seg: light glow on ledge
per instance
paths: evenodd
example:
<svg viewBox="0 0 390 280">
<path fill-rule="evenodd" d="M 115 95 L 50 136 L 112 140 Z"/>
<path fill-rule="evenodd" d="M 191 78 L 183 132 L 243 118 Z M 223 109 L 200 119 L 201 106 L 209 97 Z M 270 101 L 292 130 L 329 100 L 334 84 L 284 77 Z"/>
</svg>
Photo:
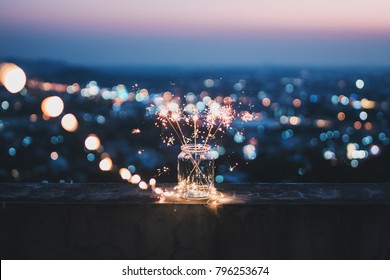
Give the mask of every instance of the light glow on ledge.
<svg viewBox="0 0 390 280">
<path fill-rule="evenodd" d="M 153 187 L 155 187 L 156 183 L 157 183 L 155 178 L 151 178 L 149 181 L 149 185 Z"/>
</svg>

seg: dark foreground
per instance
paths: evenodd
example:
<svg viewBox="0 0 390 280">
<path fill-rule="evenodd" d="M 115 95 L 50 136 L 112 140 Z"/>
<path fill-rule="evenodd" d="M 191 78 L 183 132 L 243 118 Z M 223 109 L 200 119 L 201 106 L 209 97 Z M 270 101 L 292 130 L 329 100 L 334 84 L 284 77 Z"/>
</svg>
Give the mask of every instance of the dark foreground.
<svg viewBox="0 0 390 280">
<path fill-rule="evenodd" d="M 224 193 L 223 204 L 215 205 L 197 201 L 174 201 L 169 199 L 162 203 L 157 198 L 126 184 L 0 184 L 0 199 L 2 206 L 0 212 L 0 259 L 390 259 L 390 184 L 257 184 L 223 185 L 218 188 Z M 169 189 L 170 185 L 159 185 Z"/>
</svg>

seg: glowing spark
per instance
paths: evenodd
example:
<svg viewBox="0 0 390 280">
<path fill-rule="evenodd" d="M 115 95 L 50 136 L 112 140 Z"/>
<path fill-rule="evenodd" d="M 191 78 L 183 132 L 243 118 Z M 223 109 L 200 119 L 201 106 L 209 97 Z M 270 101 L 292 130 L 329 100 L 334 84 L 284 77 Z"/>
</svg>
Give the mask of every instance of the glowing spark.
<svg viewBox="0 0 390 280">
<path fill-rule="evenodd" d="M 172 121 L 176 122 L 176 121 L 180 120 L 180 113 L 176 112 L 174 113 L 172 113 L 171 117 Z"/>
<path fill-rule="evenodd" d="M 251 113 L 247 111 L 243 111 L 242 113 L 241 111 L 241 120 L 245 122 L 254 121 L 252 120 L 256 119 L 256 115 L 255 114 L 251 114 Z"/>
<path fill-rule="evenodd" d="M 132 134 L 137 134 L 141 133 L 141 130 L 138 128 L 136 128 L 132 130 L 131 133 Z"/>
<path fill-rule="evenodd" d="M 160 195 L 164 193 L 164 191 L 160 188 L 156 188 L 155 191 L 156 194 Z"/>
<path fill-rule="evenodd" d="M 160 175 L 166 174 L 170 172 L 170 168 L 165 166 L 161 169 L 157 169 L 157 176 L 162 176 Z"/>
<path fill-rule="evenodd" d="M 174 143 L 175 138 L 172 136 L 170 137 L 169 137 L 167 142 L 168 146 L 171 145 L 175 144 Z"/>
<path fill-rule="evenodd" d="M 174 102 L 171 102 L 167 104 L 169 111 L 176 113 L 179 112 L 180 108 L 178 104 Z"/>
<path fill-rule="evenodd" d="M 238 166 L 238 162 L 237 164 L 236 162 L 234 166 L 230 166 L 229 169 L 230 172 L 234 172 L 232 171 Z"/>
</svg>

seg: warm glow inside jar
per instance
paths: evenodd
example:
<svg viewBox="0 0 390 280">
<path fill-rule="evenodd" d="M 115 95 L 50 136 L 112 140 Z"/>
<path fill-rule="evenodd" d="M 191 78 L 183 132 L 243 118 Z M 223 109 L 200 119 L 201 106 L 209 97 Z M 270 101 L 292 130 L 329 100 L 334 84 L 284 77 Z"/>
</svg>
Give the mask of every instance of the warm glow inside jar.
<svg viewBox="0 0 390 280">
<path fill-rule="evenodd" d="M 190 144 L 181 146 L 181 152 L 178 157 L 178 185 L 177 189 L 181 197 L 192 199 L 207 199 L 214 187 L 214 160 L 209 145 L 193 144 Z"/>
</svg>

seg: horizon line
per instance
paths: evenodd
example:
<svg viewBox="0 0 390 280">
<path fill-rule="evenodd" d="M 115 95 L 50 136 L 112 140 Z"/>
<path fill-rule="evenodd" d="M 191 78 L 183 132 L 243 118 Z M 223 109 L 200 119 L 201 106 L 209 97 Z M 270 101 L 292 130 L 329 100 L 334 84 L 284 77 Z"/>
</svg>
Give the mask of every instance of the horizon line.
<svg viewBox="0 0 390 280">
<path fill-rule="evenodd" d="M 208 63 L 210 64 L 194 63 L 128 63 L 118 64 L 120 63 L 103 64 L 78 63 L 64 59 L 54 59 L 45 57 L 33 58 L 28 58 L 20 56 L 9 56 L 1 57 L 0 55 L 0 63 L 6 62 L 17 63 L 30 63 L 30 64 L 46 62 L 64 66 L 64 68 L 82 68 L 104 70 L 104 68 L 110 69 L 137 68 L 159 69 L 168 68 L 176 68 L 180 69 L 188 68 L 199 69 L 199 70 L 207 68 L 220 69 L 230 69 L 235 68 L 240 69 L 263 68 L 290 68 L 333 69 L 331 68 L 340 69 L 358 68 L 373 69 L 390 69 L 390 63 L 386 64 L 367 63 L 359 64 L 331 63 L 327 64 L 315 63 L 312 64 L 308 63 L 286 63 L 270 62 L 248 63 Z"/>
</svg>

